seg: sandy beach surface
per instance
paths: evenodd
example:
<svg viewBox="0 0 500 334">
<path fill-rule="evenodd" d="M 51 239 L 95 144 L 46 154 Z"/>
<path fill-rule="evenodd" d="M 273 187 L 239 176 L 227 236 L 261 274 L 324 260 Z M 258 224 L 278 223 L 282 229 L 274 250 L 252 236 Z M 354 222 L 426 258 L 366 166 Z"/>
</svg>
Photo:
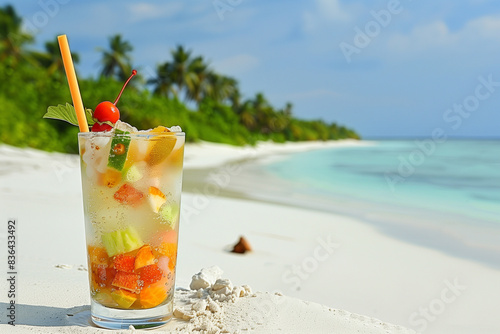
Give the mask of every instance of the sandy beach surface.
<svg viewBox="0 0 500 334">
<path fill-rule="evenodd" d="M 299 151 L 347 145 L 370 145 L 370 143 L 345 141 L 324 143 L 280 144 L 263 143 L 255 148 L 240 148 L 208 143 L 186 145 L 184 184 L 178 257 L 176 302 L 180 304 L 188 298 L 191 277 L 201 269 L 216 265 L 223 270 L 222 276 L 238 286 L 247 285 L 253 290 L 251 294 L 220 304 L 221 311 L 196 318 L 214 320 L 212 324 L 176 319 L 155 331 L 169 333 L 209 332 L 248 333 L 483 333 L 500 333 L 500 321 L 497 312 L 500 301 L 500 271 L 488 266 L 399 240 L 384 234 L 365 222 L 340 215 L 262 200 L 251 200 L 241 191 L 231 190 L 231 180 L 246 177 L 241 166 Z M 90 312 L 79 164 L 78 156 L 43 152 L 0 145 L 0 214 L 2 221 L 0 236 L 4 273 L 0 298 L 0 333 L 104 333 L 109 331 L 93 327 L 88 320 Z M 8 220 L 16 220 L 16 252 L 14 297 L 8 297 L 12 290 L 7 259 Z M 228 251 L 240 236 L 246 236 L 254 251 L 241 256 Z M 15 300 L 15 326 L 8 325 L 10 310 L 10 300 Z M 263 181 L 246 178 L 247 184 Z M 122 332 L 140 332 L 130 329 Z"/>
</svg>

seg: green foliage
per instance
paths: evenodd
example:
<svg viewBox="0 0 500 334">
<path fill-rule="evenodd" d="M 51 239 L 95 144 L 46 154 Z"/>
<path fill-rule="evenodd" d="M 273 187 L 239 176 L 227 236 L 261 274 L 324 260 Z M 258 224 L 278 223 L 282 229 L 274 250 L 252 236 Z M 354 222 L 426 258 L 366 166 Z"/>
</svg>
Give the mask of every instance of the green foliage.
<svg viewBox="0 0 500 334">
<path fill-rule="evenodd" d="M 258 141 L 269 140 L 277 142 L 315 140 L 332 140 L 359 137 L 353 130 L 320 120 L 306 121 L 292 117 L 292 104 L 288 103 L 281 109 L 275 109 L 261 92 L 254 97 L 243 101 L 235 79 L 213 72 L 202 56 L 193 56 L 191 51 L 178 46 L 171 52 L 172 59 L 157 67 L 156 77 L 148 81 L 151 91 L 140 86 L 140 78 L 134 79 L 124 92 L 117 106 L 121 114 L 121 120 L 129 123 L 140 129 L 147 129 L 162 125 L 168 126 L 179 125 L 186 133 L 187 140 L 193 142 L 201 140 L 238 145 L 254 144 Z M 25 46 L 33 42 L 34 37 L 21 31 L 21 20 L 11 5 L 0 8 L 0 74 L 0 130 L 0 142 L 18 146 L 28 146 L 44 150 L 77 153 L 77 128 L 59 120 L 43 119 L 48 107 L 72 102 L 55 40 L 45 42 L 45 51 L 28 51 Z M 101 101 L 114 101 L 132 67 L 129 54 L 133 47 L 118 34 L 110 38 L 109 50 L 100 49 L 102 56 L 101 74 L 97 79 L 80 77 L 79 83 L 83 101 L 86 108 L 94 109 Z M 79 58 L 77 54 L 72 54 L 75 61 Z"/>
</svg>

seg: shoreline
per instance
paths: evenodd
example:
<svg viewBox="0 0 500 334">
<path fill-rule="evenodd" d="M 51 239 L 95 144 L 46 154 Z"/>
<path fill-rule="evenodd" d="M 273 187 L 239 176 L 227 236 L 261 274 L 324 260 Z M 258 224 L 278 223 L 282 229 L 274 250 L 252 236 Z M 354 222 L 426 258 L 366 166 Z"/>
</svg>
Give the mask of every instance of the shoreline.
<svg viewBox="0 0 500 334">
<path fill-rule="evenodd" d="M 425 208 L 421 209 L 416 207 L 376 202 L 347 195 L 323 195 L 315 193 L 303 193 L 294 182 L 284 179 L 265 170 L 265 165 L 286 158 L 290 155 L 308 150 L 360 146 L 374 146 L 377 142 L 350 142 L 335 141 L 325 145 L 321 143 L 310 143 L 306 147 L 279 147 L 280 144 L 271 144 L 272 152 L 262 149 L 246 152 L 247 156 L 224 161 L 233 167 L 225 169 L 218 166 L 202 166 L 198 165 L 194 168 L 186 167 L 184 173 L 183 191 L 204 196 L 220 196 L 255 201 L 261 203 L 270 203 L 287 207 L 296 207 L 340 215 L 356 219 L 376 228 L 382 233 L 396 239 L 420 246 L 437 250 L 449 255 L 487 265 L 495 269 L 500 269 L 500 248 L 484 247 L 478 242 L 483 238 L 491 238 L 491 233 L 498 233 L 498 228 L 489 231 L 488 227 L 471 225 L 470 221 L 477 221 L 479 218 Z M 452 234 L 440 226 L 442 221 L 454 221 L 454 231 L 461 231 L 460 234 Z M 461 236 L 470 236 L 475 234 L 475 238 L 465 242 Z"/>
</svg>

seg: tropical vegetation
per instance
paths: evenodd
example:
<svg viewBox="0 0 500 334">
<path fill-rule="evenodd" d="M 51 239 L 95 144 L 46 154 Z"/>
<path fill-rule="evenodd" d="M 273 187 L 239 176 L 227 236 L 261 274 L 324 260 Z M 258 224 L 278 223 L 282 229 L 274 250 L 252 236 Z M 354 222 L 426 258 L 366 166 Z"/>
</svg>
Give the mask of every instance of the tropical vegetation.
<svg viewBox="0 0 500 334">
<path fill-rule="evenodd" d="M 202 56 L 193 55 L 192 51 L 179 45 L 172 49 L 169 60 L 158 65 L 149 79 L 142 77 L 127 89 L 118 106 L 121 113 L 121 119 L 139 128 L 145 129 L 160 125 L 180 125 L 186 133 L 189 141 L 203 140 L 238 145 L 252 144 L 262 140 L 272 140 L 277 142 L 313 140 L 330 140 L 360 137 L 352 130 L 334 123 L 329 124 L 322 120 L 301 120 L 293 117 L 291 102 L 280 108 L 273 107 L 262 92 L 245 99 L 239 89 L 237 79 L 214 72 Z M 0 142 L 18 146 L 28 146 L 41 149 L 77 153 L 76 134 L 78 129 L 66 123 L 42 118 L 48 106 L 70 102 L 70 96 L 56 38 L 45 42 L 45 50 L 32 50 L 35 37 L 22 30 L 22 19 L 10 4 L 0 8 L 0 108 Z M 93 109 L 101 101 L 113 101 L 133 67 L 131 53 L 134 47 L 119 34 L 110 37 L 108 48 L 98 49 L 102 57 L 100 73 L 97 78 L 79 78 L 82 96 L 85 106 Z M 78 64 L 79 54 L 73 54 L 74 61 Z"/>
</svg>

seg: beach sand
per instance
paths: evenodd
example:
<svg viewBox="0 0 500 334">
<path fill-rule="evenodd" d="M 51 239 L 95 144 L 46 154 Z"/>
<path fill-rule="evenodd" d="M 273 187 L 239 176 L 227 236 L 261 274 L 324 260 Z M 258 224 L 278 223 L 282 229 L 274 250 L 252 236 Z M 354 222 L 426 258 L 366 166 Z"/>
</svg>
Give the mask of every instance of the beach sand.
<svg viewBox="0 0 500 334">
<path fill-rule="evenodd" d="M 365 144 L 348 142 L 289 144 L 284 145 L 264 143 L 255 148 L 237 148 L 224 145 L 206 143 L 186 145 L 185 168 L 185 191 L 183 195 L 176 287 L 189 288 L 191 276 L 203 268 L 218 265 L 235 285 L 250 285 L 257 293 L 251 297 L 244 297 L 224 307 L 224 326 L 230 332 L 271 333 L 413 333 L 500 333 L 500 321 L 496 313 L 500 298 L 500 271 L 484 265 L 398 240 L 381 232 L 365 222 L 340 215 L 262 200 L 251 200 L 241 189 L 235 193 L 229 185 L 232 179 L 244 177 L 240 164 L 300 151 L 332 146 Z M 9 287 L 6 259 L 0 301 L 0 333 L 81 333 L 106 332 L 89 324 L 89 296 L 78 156 L 51 154 L 30 149 L 20 149 L 2 145 L 0 149 L 0 212 L 4 227 L 0 232 L 1 245 L 7 254 L 7 220 L 16 219 L 16 304 L 15 327 L 8 325 Z M 254 251 L 243 255 L 228 252 L 240 236 L 246 236 Z M 175 320 L 156 331 L 163 332 L 182 332 L 186 322 Z"/>
</svg>

